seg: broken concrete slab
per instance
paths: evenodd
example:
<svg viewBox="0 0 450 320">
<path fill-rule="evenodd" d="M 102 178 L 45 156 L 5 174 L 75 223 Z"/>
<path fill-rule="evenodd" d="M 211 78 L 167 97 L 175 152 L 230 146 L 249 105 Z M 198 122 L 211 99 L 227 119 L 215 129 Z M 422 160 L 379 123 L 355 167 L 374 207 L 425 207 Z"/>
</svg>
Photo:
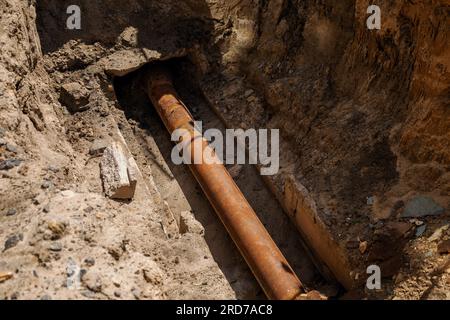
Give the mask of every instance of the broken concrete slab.
<svg viewBox="0 0 450 320">
<path fill-rule="evenodd" d="M 431 197 L 425 196 L 416 196 L 406 203 L 405 209 L 401 215 L 402 218 L 410 217 L 414 217 L 433 216 L 440 215 L 444 213 L 445 209 L 435 202 Z"/>
<path fill-rule="evenodd" d="M 157 60 L 161 57 L 161 54 L 155 51 L 150 50 L 144 51 L 140 49 L 132 49 L 128 50 L 122 50 L 115 53 L 103 59 L 99 62 L 101 66 L 104 70 L 106 74 L 120 77 L 125 75 L 138 69 L 148 62 L 148 61 Z"/>
<path fill-rule="evenodd" d="M 131 49 L 127 49 L 116 52 L 102 59 L 98 62 L 98 66 L 103 69 L 105 73 L 111 76 L 121 77 L 139 69 L 146 64 L 153 61 L 162 61 L 174 58 L 179 58 L 187 55 L 187 51 L 183 48 L 172 52 L 168 55 L 165 55 L 157 51 L 144 48 L 135 48 Z"/>
<path fill-rule="evenodd" d="M 119 143 L 113 142 L 111 146 L 105 149 L 101 163 L 101 176 L 105 193 L 109 197 L 113 199 L 121 199 L 128 200 L 133 198 L 135 191 L 137 182 L 138 170 L 133 159 L 127 158 L 123 149 Z"/>
</svg>

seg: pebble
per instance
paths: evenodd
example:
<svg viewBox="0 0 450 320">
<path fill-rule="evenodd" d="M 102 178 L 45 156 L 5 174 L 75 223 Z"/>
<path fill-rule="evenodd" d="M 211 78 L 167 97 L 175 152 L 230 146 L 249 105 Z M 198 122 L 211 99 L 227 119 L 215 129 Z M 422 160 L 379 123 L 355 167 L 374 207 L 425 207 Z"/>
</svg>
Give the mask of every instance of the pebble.
<svg viewBox="0 0 450 320">
<path fill-rule="evenodd" d="M 49 237 L 52 240 L 56 240 L 61 238 L 65 231 L 67 227 L 67 225 L 65 222 L 61 221 L 52 220 L 47 222 L 47 227 L 50 232 Z"/>
<path fill-rule="evenodd" d="M 50 211 L 50 206 L 47 204 L 48 205 L 44 206 L 43 210 L 45 213 L 49 213 Z"/>
<path fill-rule="evenodd" d="M 417 237 L 419 237 L 423 235 L 427 227 L 427 226 L 428 225 L 425 224 L 421 225 L 416 228 L 415 235 Z"/>
<path fill-rule="evenodd" d="M 93 272 L 86 272 L 82 277 L 81 275 L 81 279 L 83 283 L 87 288 L 93 292 L 101 292 L 102 288 L 102 281 L 100 277 L 97 273 Z"/>
<path fill-rule="evenodd" d="M 139 300 L 141 296 L 141 291 L 139 289 L 133 288 L 131 291 L 136 300 Z"/>
<path fill-rule="evenodd" d="M 59 172 L 59 170 L 60 170 L 58 166 L 54 165 L 51 165 L 47 167 L 47 170 L 52 172 L 55 173 Z"/>
<path fill-rule="evenodd" d="M 6 216 L 11 216 L 16 215 L 17 211 L 15 208 L 11 208 L 6 212 Z"/>
<path fill-rule="evenodd" d="M 86 213 L 90 213 L 95 209 L 91 206 L 89 206 L 85 208 L 82 210 Z"/>
<path fill-rule="evenodd" d="M 412 219 L 410 220 L 409 221 L 409 222 L 415 224 L 416 226 L 420 226 L 424 224 L 424 222 L 417 219 Z"/>
<path fill-rule="evenodd" d="M 80 293 L 87 298 L 91 299 L 95 298 L 95 293 L 91 291 L 87 290 L 85 290 Z"/>
<path fill-rule="evenodd" d="M 0 272 L 0 283 L 2 283 L 12 278 L 13 277 L 13 273 L 11 272 Z"/>
<path fill-rule="evenodd" d="M 368 245 L 367 241 L 363 241 L 361 242 L 360 242 L 359 246 L 359 250 L 361 254 L 364 254 L 366 252 Z"/>
<path fill-rule="evenodd" d="M 246 90 L 244 95 L 246 98 L 252 95 L 254 92 L 252 89 L 248 89 L 250 90 Z"/>
<path fill-rule="evenodd" d="M 55 252 L 59 252 L 61 251 L 63 247 L 61 243 L 59 242 L 54 242 L 50 244 L 49 249 L 51 251 Z"/>
<path fill-rule="evenodd" d="M 84 261 L 87 266 L 93 266 L 95 263 L 95 259 L 91 257 L 89 257 L 84 260 Z"/>
<path fill-rule="evenodd" d="M 17 153 L 17 147 L 14 146 L 10 144 L 6 144 L 6 150 L 13 153 Z"/>
<path fill-rule="evenodd" d="M 16 246 L 19 242 L 23 240 L 23 235 L 21 234 L 17 234 L 9 236 L 5 242 L 4 247 L 4 251 L 5 251 Z"/>
<path fill-rule="evenodd" d="M 41 188 L 44 189 L 49 189 L 52 185 L 52 183 L 51 182 L 46 180 L 47 181 L 45 181 L 41 184 Z"/>
<path fill-rule="evenodd" d="M 9 170 L 20 165 L 23 161 L 18 159 L 8 159 L 0 162 L 0 170 Z"/>
</svg>

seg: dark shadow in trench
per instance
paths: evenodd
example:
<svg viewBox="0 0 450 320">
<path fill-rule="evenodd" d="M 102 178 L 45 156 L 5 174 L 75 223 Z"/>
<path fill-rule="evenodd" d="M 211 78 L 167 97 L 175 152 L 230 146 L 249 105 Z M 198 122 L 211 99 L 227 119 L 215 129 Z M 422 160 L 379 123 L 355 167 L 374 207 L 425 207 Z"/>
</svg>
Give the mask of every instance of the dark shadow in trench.
<svg viewBox="0 0 450 320">
<path fill-rule="evenodd" d="M 42 50 L 44 54 L 50 53 L 59 49 L 71 40 L 78 40 L 86 44 L 98 43 L 106 47 L 112 47 L 119 44 L 118 38 L 127 28 L 132 27 L 137 31 L 136 47 L 153 49 L 163 54 L 170 53 L 179 48 L 187 48 L 197 41 L 208 41 L 214 28 L 209 8 L 205 1 L 201 0 L 192 1 L 184 0 L 95 0 L 39 0 L 36 5 L 37 17 L 37 29 L 40 38 Z M 72 12 L 67 13 L 68 6 L 77 5 L 80 9 L 80 17 L 81 29 L 68 30 L 67 20 L 72 16 Z"/>
</svg>

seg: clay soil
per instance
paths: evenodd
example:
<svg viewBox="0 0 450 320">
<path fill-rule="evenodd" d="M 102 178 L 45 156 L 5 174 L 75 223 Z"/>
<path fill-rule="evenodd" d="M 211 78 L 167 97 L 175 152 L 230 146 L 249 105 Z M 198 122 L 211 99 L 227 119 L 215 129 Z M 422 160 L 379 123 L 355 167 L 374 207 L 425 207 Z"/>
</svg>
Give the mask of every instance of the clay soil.
<svg viewBox="0 0 450 320">
<path fill-rule="evenodd" d="M 264 294 L 187 167 L 171 163 L 172 142 L 144 91 L 141 78 L 149 64 L 164 64 L 173 72 L 176 90 L 195 118 L 207 128 L 275 128 L 281 131 L 281 169 L 275 176 L 260 177 L 259 168 L 251 165 L 230 165 L 226 167 L 309 292 L 314 290 L 331 299 L 450 299 L 450 91 L 449 6 L 444 0 L 406 2 L 378 1 L 383 13 L 382 30 L 368 31 L 365 24 L 368 1 L 275 0 L 271 1 L 174 1 L 0 0 L 0 299 L 265 299 Z M 100 173 L 101 148 L 119 140 L 136 162 L 139 170 L 136 193 L 131 201 L 117 201 L 106 196 Z M 82 30 L 66 29 L 66 7 L 75 4 L 82 9 Z M 378 265 L 382 273 L 381 289 L 367 289 L 367 266 Z"/>
</svg>

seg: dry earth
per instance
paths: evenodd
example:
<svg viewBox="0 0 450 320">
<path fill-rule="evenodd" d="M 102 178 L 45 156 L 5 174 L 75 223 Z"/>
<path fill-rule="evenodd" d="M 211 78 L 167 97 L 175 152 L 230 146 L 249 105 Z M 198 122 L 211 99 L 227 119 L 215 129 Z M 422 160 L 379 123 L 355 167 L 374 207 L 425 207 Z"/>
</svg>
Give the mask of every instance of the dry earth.
<svg viewBox="0 0 450 320">
<path fill-rule="evenodd" d="M 281 128 L 281 172 L 263 181 L 252 166 L 228 168 L 305 285 L 333 298 L 340 292 L 330 279 L 335 277 L 348 292 L 342 298 L 450 299 L 450 286 L 448 246 L 450 235 L 450 80 L 449 19 L 450 7 L 445 0 L 377 1 L 384 15 L 381 31 L 369 31 L 365 26 L 367 1 L 290 0 L 198 1 L 112 1 L 0 0 L 0 245 L 0 298 L 9 299 L 94 299 L 202 299 L 263 298 L 262 292 L 187 169 L 170 164 L 171 142 L 140 85 L 141 69 L 148 63 L 167 61 L 177 77 L 176 87 L 196 118 L 203 120 L 208 128 Z M 105 196 L 100 175 L 101 149 L 118 140 L 135 160 L 139 168 L 136 194 L 132 201 L 115 201 Z M 382 290 L 365 290 L 366 268 L 372 264 L 380 265 L 383 275 Z M 66 30 L 67 5 L 76 3 L 82 7 L 82 31 Z M 320 230 L 320 242 L 310 234 Z"/>
</svg>

